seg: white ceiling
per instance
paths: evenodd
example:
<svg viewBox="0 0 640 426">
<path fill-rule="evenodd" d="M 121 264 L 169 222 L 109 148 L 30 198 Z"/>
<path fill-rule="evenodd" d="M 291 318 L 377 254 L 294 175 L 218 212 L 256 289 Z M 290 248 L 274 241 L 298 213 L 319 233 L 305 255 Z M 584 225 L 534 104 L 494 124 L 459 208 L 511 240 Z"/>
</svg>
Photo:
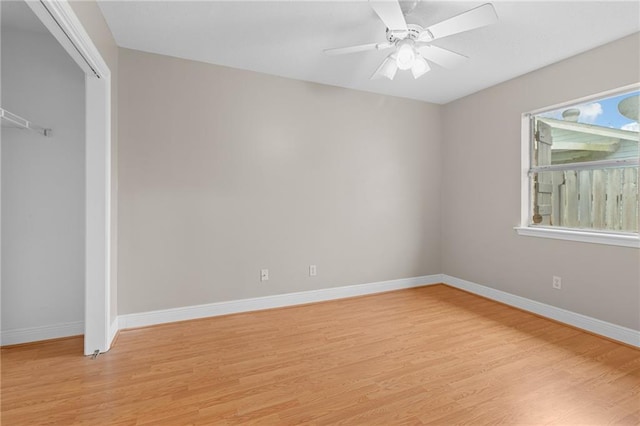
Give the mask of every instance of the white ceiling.
<svg viewBox="0 0 640 426">
<path fill-rule="evenodd" d="M 99 3 L 118 46 L 296 79 L 443 104 L 630 34 L 640 31 L 640 1 L 577 1 L 561 2 L 519 1 L 515 2 L 493 1 L 500 22 L 491 26 L 437 40 L 434 44 L 469 56 L 470 60 L 456 69 L 448 71 L 433 64 L 432 71 L 415 81 L 408 71 L 399 71 L 394 81 L 384 79 L 368 80 L 389 51 L 374 51 L 338 56 L 325 56 L 322 49 L 385 41 L 385 27 L 365 1 L 113 1 L 103 0 Z M 422 0 L 413 12 L 407 16 L 407 22 L 427 26 L 477 6 L 484 2 L 436 1 Z"/>
</svg>

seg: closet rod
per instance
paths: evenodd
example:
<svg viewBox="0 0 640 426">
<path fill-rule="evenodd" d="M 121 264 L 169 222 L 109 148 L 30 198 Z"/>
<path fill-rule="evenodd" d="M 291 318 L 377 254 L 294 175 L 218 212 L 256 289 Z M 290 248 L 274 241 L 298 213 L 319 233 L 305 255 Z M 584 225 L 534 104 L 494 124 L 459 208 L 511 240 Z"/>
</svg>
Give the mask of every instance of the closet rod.
<svg viewBox="0 0 640 426">
<path fill-rule="evenodd" d="M 2 108 L 0 108 L 0 118 L 20 128 L 31 130 L 41 134 L 45 136 L 51 136 L 52 129 L 42 127 L 35 124 L 25 119 Z"/>
</svg>

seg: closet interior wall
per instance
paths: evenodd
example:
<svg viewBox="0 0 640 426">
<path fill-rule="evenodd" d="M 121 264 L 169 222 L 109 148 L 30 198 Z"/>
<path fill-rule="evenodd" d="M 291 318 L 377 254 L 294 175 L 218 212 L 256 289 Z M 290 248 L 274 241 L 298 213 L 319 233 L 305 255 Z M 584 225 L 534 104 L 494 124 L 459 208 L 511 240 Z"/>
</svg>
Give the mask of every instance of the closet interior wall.
<svg viewBox="0 0 640 426">
<path fill-rule="evenodd" d="M 37 18 L 24 2 L 2 2 L 1 51 L 1 106 L 7 110 L 53 131 L 49 138 L 36 132 L 3 126 L 1 144 L 1 216 L 2 220 L 1 275 L 1 320 L 2 344 L 21 343 L 13 341 L 11 336 L 29 331 L 36 341 L 43 332 L 48 336 L 82 334 L 84 330 L 84 311 L 85 135 L 85 97 L 84 74 Z"/>
</svg>

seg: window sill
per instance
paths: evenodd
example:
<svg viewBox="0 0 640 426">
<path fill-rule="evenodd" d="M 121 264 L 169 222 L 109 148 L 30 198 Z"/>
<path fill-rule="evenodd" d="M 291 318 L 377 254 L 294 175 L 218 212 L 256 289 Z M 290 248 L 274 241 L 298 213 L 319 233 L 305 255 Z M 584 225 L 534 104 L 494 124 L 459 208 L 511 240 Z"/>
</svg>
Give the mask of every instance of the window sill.
<svg viewBox="0 0 640 426">
<path fill-rule="evenodd" d="M 515 227 L 516 232 L 520 235 L 564 240 L 610 245 L 636 248 L 640 248 L 640 237 L 637 235 L 593 232 L 567 229 L 559 229 L 531 227 Z"/>
</svg>

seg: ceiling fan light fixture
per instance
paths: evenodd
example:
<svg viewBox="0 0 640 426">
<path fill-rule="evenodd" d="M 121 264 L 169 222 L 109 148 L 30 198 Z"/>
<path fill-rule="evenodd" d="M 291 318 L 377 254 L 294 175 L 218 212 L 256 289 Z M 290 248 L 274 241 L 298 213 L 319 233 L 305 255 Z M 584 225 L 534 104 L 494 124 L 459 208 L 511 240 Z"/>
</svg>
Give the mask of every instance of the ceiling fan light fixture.
<svg viewBox="0 0 640 426">
<path fill-rule="evenodd" d="M 397 59 L 395 54 L 391 54 L 384 60 L 380 66 L 376 71 L 371 78 L 373 79 L 376 78 L 384 77 L 390 80 L 393 80 L 397 72 L 398 68 L 397 63 Z"/>
<path fill-rule="evenodd" d="M 394 52 L 386 58 L 370 78 L 375 79 L 384 77 L 393 80 L 398 70 L 410 70 L 415 80 L 430 70 L 430 62 L 434 63 L 445 68 L 455 67 L 469 58 L 461 54 L 431 44 L 432 41 L 492 24 L 498 20 L 494 6 L 488 3 L 477 7 L 425 28 L 417 24 L 407 24 L 405 15 L 411 12 L 421 0 L 368 0 L 370 6 L 384 24 L 386 28 L 386 41 L 339 48 L 325 49 L 325 53 L 331 55 L 395 48 Z"/>
<path fill-rule="evenodd" d="M 413 65 L 411 69 L 414 79 L 417 79 L 429 71 L 430 71 L 430 67 L 427 62 L 422 56 L 418 54 L 415 59 Z"/>
<path fill-rule="evenodd" d="M 415 61 L 416 57 L 416 52 L 413 45 L 413 40 L 408 39 L 404 39 L 397 43 L 396 59 L 397 67 L 402 70 L 406 70 L 411 69 Z"/>
</svg>

